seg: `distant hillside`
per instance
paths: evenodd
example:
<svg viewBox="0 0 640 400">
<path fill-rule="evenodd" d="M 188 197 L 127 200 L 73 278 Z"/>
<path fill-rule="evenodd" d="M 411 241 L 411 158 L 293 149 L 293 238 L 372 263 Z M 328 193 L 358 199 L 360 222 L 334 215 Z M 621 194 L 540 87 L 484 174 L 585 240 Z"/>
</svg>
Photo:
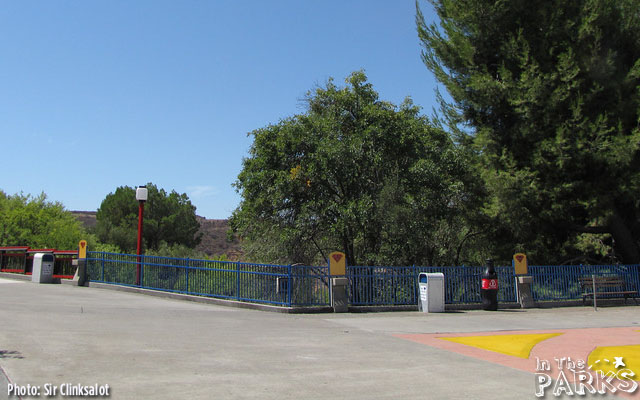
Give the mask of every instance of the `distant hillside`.
<svg viewBox="0 0 640 400">
<path fill-rule="evenodd" d="M 239 241 L 236 238 L 231 242 L 227 240 L 227 232 L 230 228 L 228 219 L 206 219 L 202 217 L 196 217 L 200 223 L 200 228 L 199 232 L 202 233 L 202 238 L 201 243 L 195 248 L 209 255 L 217 255 L 226 254 L 231 260 L 238 260 L 242 254 Z"/>
<path fill-rule="evenodd" d="M 229 224 L 228 220 L 207 219 L 199 216 L 197 218 L 200 224 L 200 228 L 199 232 L 202 233 L 202 238 L 201 243 L 195 248 L 211 256 L 225 254 L 232 260 L 237 260 L 242 256 L 239 241 L 236 239 L 231 242 L 227 240 L 227 232 L 229 228 Z M 87 229 L 95 227 L 96 223 L 96 211 L 70 211 L 83 225 Z"/>
<path fill-rule="evenodd" d="M 86 229 L 92 228 L 95 227 L 96 223 L 96 212 L 94 211 L 71 211 L 71 212 L 83 225 Z"/>
</svg>

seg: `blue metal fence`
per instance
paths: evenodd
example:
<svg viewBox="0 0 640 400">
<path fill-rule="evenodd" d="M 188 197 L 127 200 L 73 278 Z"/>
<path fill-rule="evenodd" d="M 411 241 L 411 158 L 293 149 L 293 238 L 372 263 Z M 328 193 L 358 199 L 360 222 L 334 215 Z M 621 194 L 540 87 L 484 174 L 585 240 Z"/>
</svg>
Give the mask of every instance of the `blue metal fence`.
<svg viewBox="0 0 640 400">
<path fill-rule="evenodd" d="M 351 304 L 356 305 L 416 305 L 418 297 L 418 286 L 417 277 L 420 272 L 435 273 L 442 272 L 445 277 L 445 304 L 468 304 L 481 302 L 481 276 L 484 271 L 485 267 L 473 266 L 439 266 L 423 267 L 419 266 L 403 267 L 387 267 L 347 266 L 347 276 L 349 280 L 349 296 Z M 499 266 L 495 268 L 498 275 L 499 285 L 498 301 L 503 302 L 516 302 L 516 291 L 513 267 Z"/>
<path fill-rule="evenodd" d="M 529 266 L 527 274 L 533 277 L 532 290 L 532 296 L 535 301 L 560 300 L 565 300 L 578 299 L 582 298 L 583 289 L 580 284 L 580 278 L 589 278 L 594 275 L 600 277 L 610 276 L 611 277 L 620 277 L 625 282 L 626 286 L 625 290 L 639 291 L 640 287 L 639 270 L 640 266 L 636 265 L 565 265 L 561 266 Z M 602 288 L 602 292 L 621 290 L 616 288 Z"/>
<path fill-rule="evenodd" d="M 151 256 L 141 256 L 139 262 L 137 255 L 120 254 L 100 252 L 88 252 L 87 267 L 89 277 L 91 281 L 130 286 L 136 286 L 148 289 L 221 298 L 286 306 L 299 305 L 328 305 L 328 267 L 311 267 L 295 266 L 295 273 L 292 266 L 206 260 L 198 260 Z M 139 263 L 141 271 L 141 285 L 136 285 L 136 270 Z"/>
<path fill-rule="evenodd" d="M 413 305 L 417 304 L 417 271 L 416 267 L 384 267 L 362 266 L 347 266 L 346 272 L 346 276 L 349 281 L 348 289 L 349 301 L 351 305 Z"/>
<path fill-rule="evenodd" d="M 482 275 L 486 268 L 481 266 L 449 266 L 447 267 L 422 267 L 420 272 L 442 272 L 445 276 L 445 303 L 454 304 L 462 304 L 481 303 L 481 283 Z M 495 270 L 498 276 L 498 301 L 503 303 L 516 302 L 517 298 L 513 266 L 496 266 Z"/>
<path fill-rule="evenodd" d="M 329 270 L 328 266 L 307 266 L 295 265 L 290 267 L 290 280 L 291 284 L 287 287 L 291 289 L 291 306 L 326 306 L 330 305 L 329 274 Z"/>
<path fill-rule="evenodd" d="M 87 269 L 90 281 L 132 286 L 136 286 L 136 267 L 141 264 L 141 288 L 285 306 L 330 306 L 330 278 L 328 266 L 276 265 L 145 256 L 99 252 L 88 252 Z M 347 266 L 346 275 L 349 281 L 348 291 L 350 304 L 358 306 L 399 305 L 416 305 L 418 301 L 418 286 L 417 277 L 420 272 L 442 272 L 445 277 L 445 304 L 472 304 L 481 302 L 481 275 L 486 267 L 474 266 L 447 266 L 439 267 Z M 627 285 L 625 290 L 640 290 L 639 265 L 606 265 L 592 266 L 580 265 L 576 266 L 529 266 L 529 275 L 533 276 L 532 293 L 535 301 L 579 299 L 583 296 L 579 278 L 593 276 L 615 276 L 623 278 Z M 497 266 L 496 270 L 499 283 L 498 301 L 504 303 L 517 302 L 514 269 L 510 266 Z"/>
</svg>

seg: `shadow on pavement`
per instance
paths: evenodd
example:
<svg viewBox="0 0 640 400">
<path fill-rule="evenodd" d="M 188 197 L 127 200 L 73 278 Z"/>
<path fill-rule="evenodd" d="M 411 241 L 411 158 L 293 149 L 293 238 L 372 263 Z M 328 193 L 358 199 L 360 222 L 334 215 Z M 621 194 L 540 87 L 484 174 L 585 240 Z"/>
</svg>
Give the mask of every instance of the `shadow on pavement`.
<svg viewBox="0 0 640 400">
<path fill-rule="evenodd" d="M 24 358 L 21 353 L 17 351 L 1 350 L 0 351 L 0 359 L 9 359 L 7 358 L 16 359 L 22 359 Z"/>
</svg>

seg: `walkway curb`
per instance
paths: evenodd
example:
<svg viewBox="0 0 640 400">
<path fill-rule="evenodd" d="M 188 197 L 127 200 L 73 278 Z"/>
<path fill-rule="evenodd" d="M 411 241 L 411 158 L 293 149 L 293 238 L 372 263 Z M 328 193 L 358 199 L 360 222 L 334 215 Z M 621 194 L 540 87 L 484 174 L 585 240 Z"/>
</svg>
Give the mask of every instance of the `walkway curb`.
<svg viewBox="0 0 640 400">
<path fill-rule="evenodd" d="M 0 278 L 10 279 L 24 281 L 31 281 L 31 279 L 32 279 L 30 275 L 25 275 L 13 273 L 4 272 L 0 272 Z"/>
<path fill-rule="evenodd" d="M 333 313 L 333 308 L 329 306 L 288 307 L 246 302 L 212 297 L 199 296 L 126 286 L 94 282 L 87 282 L 88 287 L 142 294 L 156 297 L 238 308 L 280 313 L 293 314 Z M 366 313 L 404 311 L 418 311 L 418 305 L 402 305 L 398 306 L 349 306 L 348 311 L 352 313 Z M 588 307 L 592 304 L 583 304 L 583 300 L 565 300 L 563 301 L 540 301 L 535 303 L 534 309 L 569 307 Z M 482 304 L 445 304 L 445 311 L 482 310 Z M 10 279 L 22 281 L 31 281 L 31 276 L 19 274 L 0 272 L 0 278 Z M 622 299 L 598 299 L 598 305 L 605 307 L 609 306 L 636 305 L 619 302 Z M 498 311 L 502 310 L 521 309 L 520 303 L 500 303 Z M 81 287 L 77 285 L 77 281 L 64 279 L 55 282 L 67 285 Z"/>
<path fill-rule="evenodd" d="M 222 299 L 210 297 L 191 295 L 153 290 L 127 286 L 94 282 L 89 282 L 88 287 L 95 288 L 113 290 L 125 292 L 142 294 L 162 298 L 190 301 L 192 302 L 217 305 L 245 309 L 249 309 L 272 312 L 293 314 L 298 313 L 320 313 L 333 312 L 332 307 L 285 307 L 262 304 L 243 302 L 232 300 Z"/>
</svg>

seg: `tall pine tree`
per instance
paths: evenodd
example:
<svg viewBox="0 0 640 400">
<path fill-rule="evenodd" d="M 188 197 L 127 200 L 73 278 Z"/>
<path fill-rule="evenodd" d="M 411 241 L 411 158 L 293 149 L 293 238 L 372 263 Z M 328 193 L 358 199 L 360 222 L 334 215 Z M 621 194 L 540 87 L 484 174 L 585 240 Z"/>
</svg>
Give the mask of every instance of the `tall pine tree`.
<svg viewBox="0 0 640 400">
<path fill-rule="evenodd" d="M 433 0 L 432 4 L 440 19 L 439 24 L 427 24 L 417 3 L 417 28 L 423 47 L 423 60 L 449 93 L 451 102 L 442 101 L 442 117 L 458 140 L 478 155 L 486 182 L 492 194 L 486 210 L 497 220 L 496 240 L 504 244 L 503 253 L 522 248 L 537 255 L 537 262 L 561 262 L 570 257 L 581 234 L 605 233 L 613 237 L 617 258 L 626 263 L 640 263 L 640 2 L 636 0 L 596 0 L 574 1 L 524 0 L 501 1 L 479 0 Z"/>
</svg>

